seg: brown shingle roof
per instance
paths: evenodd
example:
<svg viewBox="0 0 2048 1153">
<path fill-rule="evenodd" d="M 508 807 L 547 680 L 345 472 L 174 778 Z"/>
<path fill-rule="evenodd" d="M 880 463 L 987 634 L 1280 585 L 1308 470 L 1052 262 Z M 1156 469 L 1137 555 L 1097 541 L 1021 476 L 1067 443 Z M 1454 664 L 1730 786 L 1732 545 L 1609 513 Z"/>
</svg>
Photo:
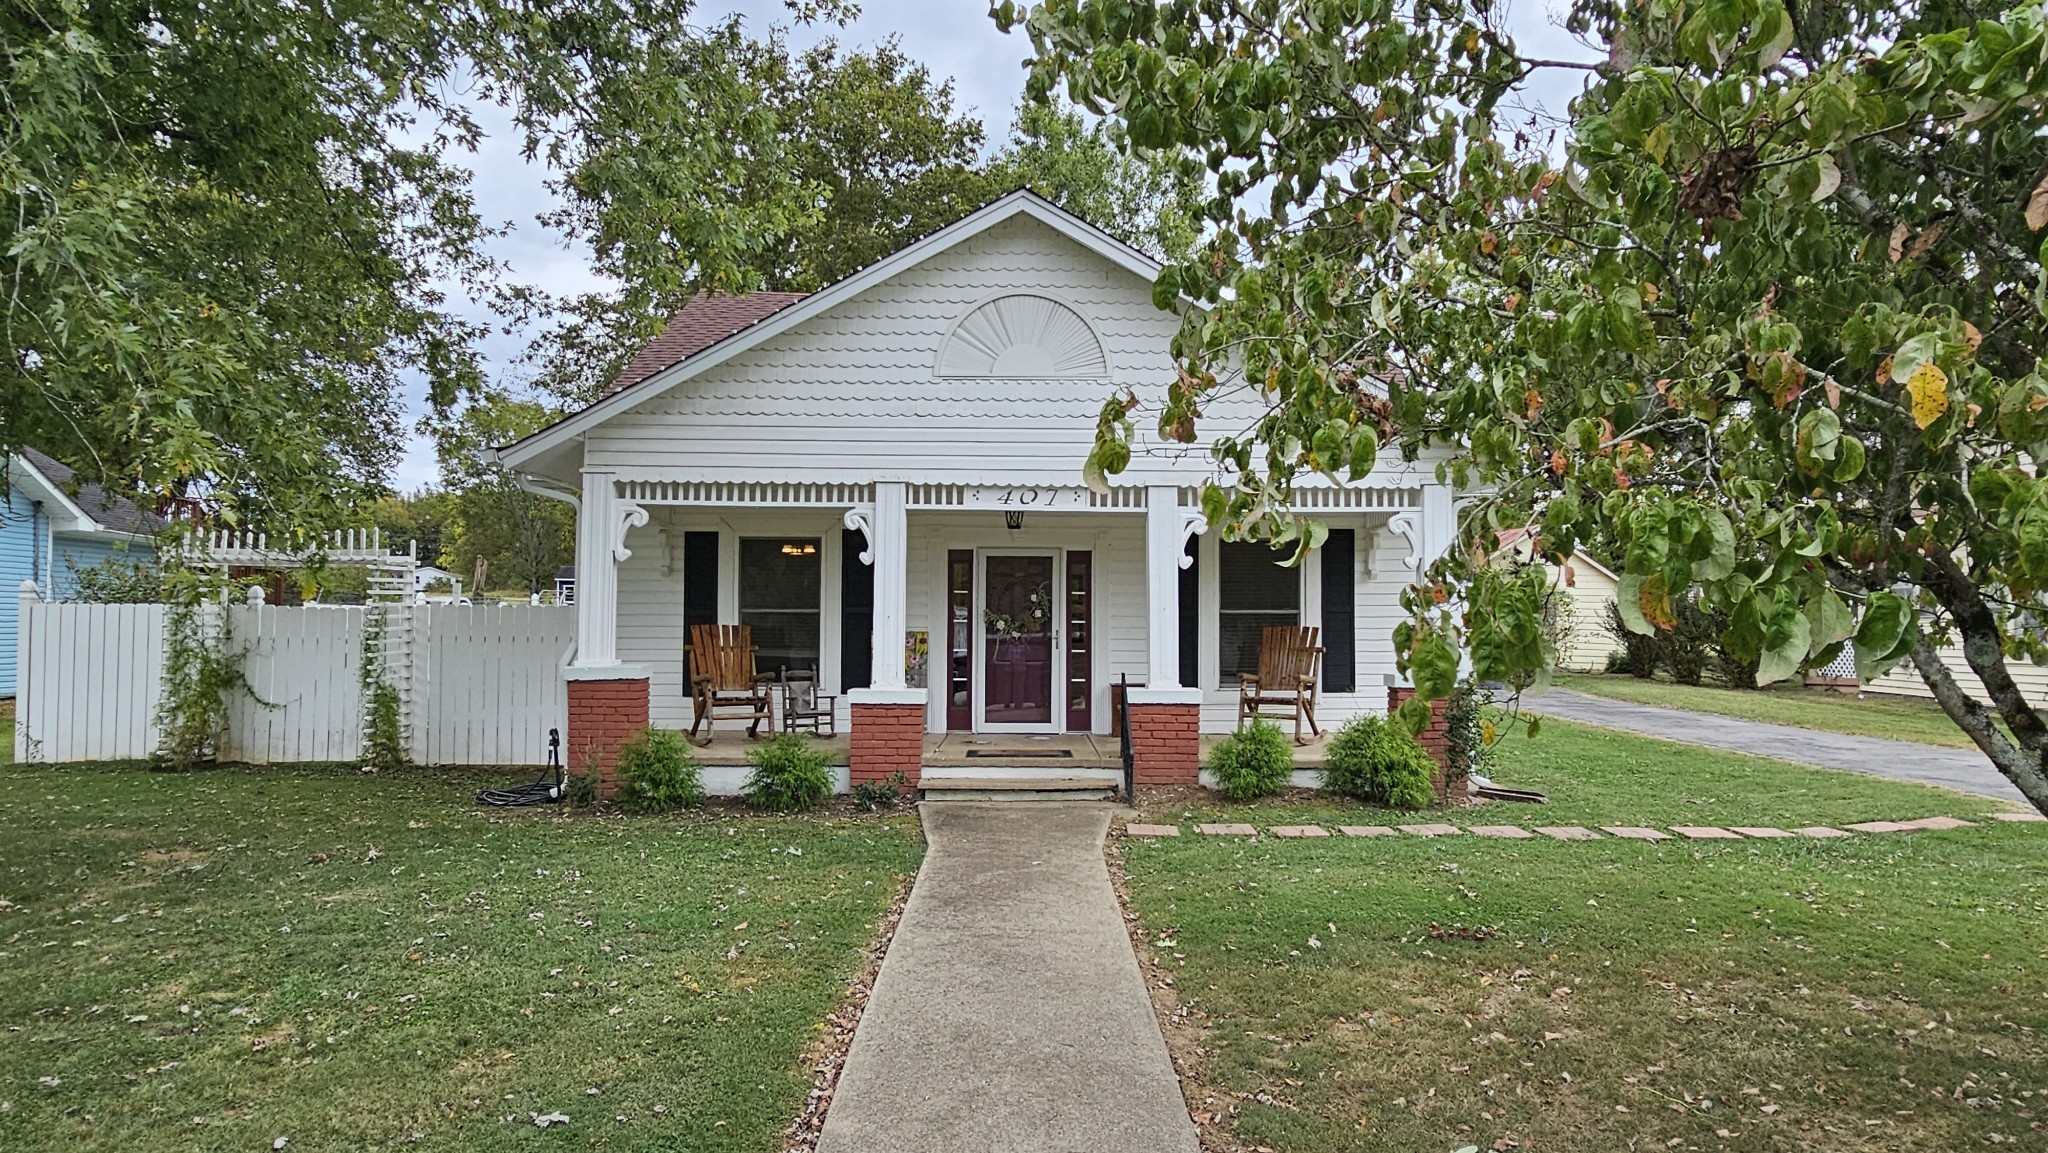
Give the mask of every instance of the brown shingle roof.
<svg viewBox="0 0 2048 1153">
<path fill-rule="evenodd" d="M 805 298 L 806 293 L 761 291 L 734 296 L 713 296 L 700 293 L 671 317 L 664 331 L 636 354 L 612 384 L 607 395 L 621 391 L 656 374 Z"/>
</svg>

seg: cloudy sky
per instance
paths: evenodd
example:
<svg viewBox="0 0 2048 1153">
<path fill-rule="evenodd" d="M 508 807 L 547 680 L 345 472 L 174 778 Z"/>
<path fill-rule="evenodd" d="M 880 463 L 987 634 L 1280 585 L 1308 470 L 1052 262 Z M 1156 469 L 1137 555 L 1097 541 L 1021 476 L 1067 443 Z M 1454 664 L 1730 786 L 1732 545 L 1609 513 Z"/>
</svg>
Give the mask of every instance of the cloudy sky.
<svg viewBox="0 0 2048 1153">
<path fill-rule="evenodd" d="M 861 16 L 847 27 L 795 27 L 789 40 L 799 48 L 829 35 L 850 46 L 865 46 L 895 35 L 908 55 L 925 63 L 937 77 L 952 79 L 958 107 L 983 119 L 992 146 L 1006 138 L 1021 88 L 1029 41 L 1021 32 L 1004 36 L 987 16 L 985 0 L 860 0 Z M 478 205 L 484 219 L 505 223 L 510 231 L 492 246 L 516 279 L 564 295 L 597 286 L 584 252 L 567 246 L 534 219 L 552 203 L 539 167 L 525 164 L 509 131 L 493 132 L 472 162 Z M 1555 58 L 1586 58 L 1586 51 L 1559 27 L 1560 0 L 1516 0 L 1507 21 L 1527 53 Z M 413 433 L 392 480 L 402 492 L 434 483 L 438 473 L 431 442 Z M 745 0 L 736 4 L 709 0 L 699 9 L 708 19 L 722 11 L 738 11 L 762 34 L 773 24 L 790 23 L 781 0 Z M 1575 77 L 1558 74 L 1534 92 L 1539 108 L 1561 110 L 1576 86 Z M 498 335 L 484 346 L 493 372 L 509 373 L 521 348 L 520 338 Z M 415 386 L 406 395 L 408 430 L 423 412 L 424 394 Z M 505 121 L 486 112 L 484 121 L 502 128 Z"/>
</svg>

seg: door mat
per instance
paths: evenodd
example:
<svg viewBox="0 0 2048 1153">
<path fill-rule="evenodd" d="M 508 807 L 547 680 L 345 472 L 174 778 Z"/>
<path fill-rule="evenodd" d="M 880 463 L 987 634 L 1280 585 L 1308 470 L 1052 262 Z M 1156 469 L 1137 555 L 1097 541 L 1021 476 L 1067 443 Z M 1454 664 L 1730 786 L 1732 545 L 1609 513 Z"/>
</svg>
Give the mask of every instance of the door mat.
<svg viewBox="0 0 2048 1153">
<path fill-rule="evenodd" d="M 1071 749 L 970 749 L 965 752 L 965 757 L 978 759 L 988 758 L 1017 759 L 1021 758 L 1042 759 L 1068 759 L 1074 755 Z"/>
</svg>

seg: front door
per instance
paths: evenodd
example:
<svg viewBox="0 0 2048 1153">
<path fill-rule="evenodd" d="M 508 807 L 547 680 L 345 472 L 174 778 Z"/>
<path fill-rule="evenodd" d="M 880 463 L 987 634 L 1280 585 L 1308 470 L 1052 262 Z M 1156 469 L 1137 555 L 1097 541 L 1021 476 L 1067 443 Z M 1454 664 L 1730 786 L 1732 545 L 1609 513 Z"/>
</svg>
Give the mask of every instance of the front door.
<svg viewBox="0 0 2048 1153">
<path fill-rule="evenodd" d="M 1064 721 L 1056 688 L 1062 684 L 1060 641 L 1062 615 L 1056 553 L 991 552 L 983 555 L 981 623 L 982 691 L 981 730 L 999 732 L 1059 731 Z"/>
</svg>

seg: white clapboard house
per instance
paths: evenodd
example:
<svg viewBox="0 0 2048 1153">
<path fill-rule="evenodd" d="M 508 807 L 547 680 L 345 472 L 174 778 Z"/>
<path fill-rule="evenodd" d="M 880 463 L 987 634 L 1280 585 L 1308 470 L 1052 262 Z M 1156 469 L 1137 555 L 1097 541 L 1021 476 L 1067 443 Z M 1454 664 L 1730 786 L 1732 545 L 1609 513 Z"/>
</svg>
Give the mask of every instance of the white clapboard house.
<svg viewBox="0 0 2048 1153">
<path fill-rule="evenodd" d="M 693 623 L 750 624 L 760 672 L 807 667 L 840 699 L 854 781 L 918 770 L 917 745 L 925 733 L 1109 733 L 1113 685 L 1127 678 L 1141 780 L 1193 780 L 1198 736 L 1235 726 L 1238 674 L 1256 666 L 1261 628 L 1281 623 L 1319 626 L 1323 645 L 1320 715 L 1325 724 L 1387 706 L 1400 589 L 1453 538 L 1453 495 L 1428 466 L 1388 456 L 1359 484 L 1304 480 L 1297 506 L 1329 524 L 1329 540 L 1304 567 L 1278 567 L 1270 550 L 1208 535 L 1195 502 L 1211 466 L 1206 449 L 1164 444 L 1148 433 L 1175 368 L 1168 349 L 1181 318 L 1153 306 L 1154 260 L 1029 192 L 1016 192 L 813 295 L 770 293 L 696 299 L 632 361 L 607 397 L 498 453 L 529 488 L 577 504 L 576 649 L 568 666 L 571 764 L 603 757 L 623 734 L 643 724 L 686 729 L 692 721 L 685 644 Z M 1136 391 L 1141 445 L 1107 494 L 1090 493 L 1080 478 L 1103 401 L 1124 387 Z M 1205 427 L 1219 430 L 1244 414 L 1218 409 Z"/>
</svg>

